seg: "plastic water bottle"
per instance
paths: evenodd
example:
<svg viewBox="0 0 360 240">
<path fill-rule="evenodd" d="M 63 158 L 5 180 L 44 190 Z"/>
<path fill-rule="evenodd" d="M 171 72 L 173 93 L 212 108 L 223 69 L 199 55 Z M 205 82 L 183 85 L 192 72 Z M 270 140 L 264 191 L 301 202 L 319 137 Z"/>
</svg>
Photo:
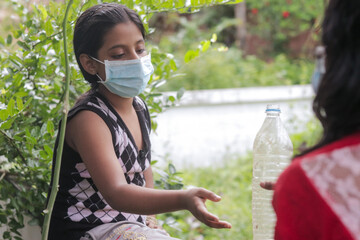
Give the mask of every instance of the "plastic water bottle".
<svg viewBox="0 0 360 240">
<path fill-rule="evenodd" d="M 293 153 L 293 146 L 288 134 L 281 121 L 280 116 L 280 110 L 279 105 L 269 104 L 271 105 L 267 105 L 266 113 L 266 117 L 261 128 L 257 134 L 253 146 L 253 168 L 252 191 L 252 211 L 253 233 L 253 240 L 263 240 L 274 239 L 274 230 L 276 219 L 276 217 L 271 204 L 273 193 L 273 191 L 267 190 L 260 187 L 260 182 L 271 182 L 275 183 L 279 175 L 290 162 L 290 159 Z"/>
</svg>

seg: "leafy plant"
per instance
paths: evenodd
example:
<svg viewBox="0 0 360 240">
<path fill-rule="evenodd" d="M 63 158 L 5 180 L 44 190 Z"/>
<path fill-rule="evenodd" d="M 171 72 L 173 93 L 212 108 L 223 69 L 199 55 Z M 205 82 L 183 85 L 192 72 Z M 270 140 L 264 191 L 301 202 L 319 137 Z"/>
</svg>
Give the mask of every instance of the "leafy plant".
<svg viewBox="0 0 360 240">
<path fill-rule="evenodd" d="M 166 169 L 155 168 L 156 172 L 158 176 L 155 179 L 155 186 L 160 189 L 175 190 L 182 189 L 184 185 L 182 182 L 182 178 L 178 175 L 181 175 L 181 172 L 177 172 L 176 168 L 172 163 L 168 163 L 168 165 Z"/>
<path fill-rule="evenodd" d="M 179 63 L 179 71 L 180 75 L 175 75 L 166 82 L 168 83 L 161 88 L 164 90 L 171 90 L 173 91 L 182 87 L 187 90 L 208 89 L 231 88 L 262 86 L 287 85 L 304 84 L 309 84 L 314 67 L 314 62 L 307 60 L 291 60 L 283 54 L 278 55 L 271 61 L 267 62 L 254 56 L 243 56 L 241 51 L 236 48 L 227 48 L 221 45 L 216 45 L 210 50 L 196 59 L 190 64 L 183 64 Z"/>
<path fill-rule="evenodd" d="M 302 1 L 288 0 L 268 0 L 264 1 L 247 1 L 248 15 L 248 20 L 252 25 L 249 31 L 263 38 L 273 40 L 275 51 L 284 51 L 284 43 L 286 43 L 290 37 L 294 37 L 305 31 L 310 29 L 316 33 L 316 29 L 319 27 L 324 9 L 324 1 L 300 0 Z M 310 37 L 318 38 L 316 34 L 314 34 Z"/>
<path fill-rule="evenodd" d="M 312 119 L 306 123 L 306 127 L 304 131 L 302 132 L 293 134 L 290 136 L 294 146 L 294 155 L 296 155 L 300 153 L 306 149 L 311 147 L 315 145 L 320 139 L 321 136 L 323 132 L 323 129 L 320 123 L 317 119 L 314 118 Z"/>
</svg>

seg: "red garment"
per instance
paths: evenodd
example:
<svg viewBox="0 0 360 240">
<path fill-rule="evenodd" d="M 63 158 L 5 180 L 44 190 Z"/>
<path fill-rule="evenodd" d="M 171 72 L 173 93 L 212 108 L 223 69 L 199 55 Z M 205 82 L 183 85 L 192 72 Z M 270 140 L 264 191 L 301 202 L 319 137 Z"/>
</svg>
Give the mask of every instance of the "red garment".
<svg viewBox="0 0 360 240">
<path fill-rule="evenodd" d="M 360 132 L 327 145 L 301 157 L 295 159 L 292 163 L 280 176 L 275 187 L 273 202 L 273 206 L 277 216 L 277 221 L 275 229 L 275 240 L 335 240 L 360 239 Z"/>
</svg>

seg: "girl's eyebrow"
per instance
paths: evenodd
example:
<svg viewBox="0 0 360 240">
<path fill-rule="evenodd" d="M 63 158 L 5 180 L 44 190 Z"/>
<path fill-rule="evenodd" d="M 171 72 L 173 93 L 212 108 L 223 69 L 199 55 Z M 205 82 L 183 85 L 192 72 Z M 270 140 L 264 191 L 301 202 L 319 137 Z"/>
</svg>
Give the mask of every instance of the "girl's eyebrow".
<svg viewBox="0 0 360 240">
<path fill-rule="evenodd" d="M 126 48 L 127 46 L 123 44 L 118 44 L 116 45 L 115 45 L 108 49 L 108 51 L 109 51 L 116 48 Z M 140 43 L 144 43 L 145 42 L 144 39 L 142 39 L 138 40 L 135 44 L 135 45 Z"/>
</svg>

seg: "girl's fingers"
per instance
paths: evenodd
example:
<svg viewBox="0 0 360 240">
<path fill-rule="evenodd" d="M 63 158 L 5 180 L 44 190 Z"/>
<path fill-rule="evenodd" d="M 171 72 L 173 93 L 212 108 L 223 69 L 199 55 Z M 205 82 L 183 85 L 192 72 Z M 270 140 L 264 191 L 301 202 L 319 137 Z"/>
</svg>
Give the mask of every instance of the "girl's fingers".
<svg viewBox="0 0 360 240">
<path fill-rule="evenodd" d="M 208 226 L 214 228 L 231 228 L 231 224 L 225 221 L 220 221 L 220 219 L 215 215 L 209 212 L 206 208 L 205 201 L 208 199 L 212 201 L 217 202 L 221 200 L 221 197 L 214 193 L 206 189 L 202 188 L 198 188 L 194 191 L 192 191 L 192 193 L 195 198 L 194 207 L 192 212 L 196 218 Z"/>
<path fill-rule="evenodd" d="M 203 218 L 204 216 L 204 221 L 203 221 L 206 225 L 211 227 L 214 228 L 231 228 L 231 224 L 225 221 L 220 221 L 220 219 L 215 215 L 207 211 L 205 207 L 204 210 L 202 212 Z"/>
<path fill-rule="evenodd" d="M 206 221 L 218 222 L 219 220 L 219 218 L 215 215 L 207 211 L 203 214 Z"/>
<path fill-rule="evenodd" d="M 206 225 L 213 228 L 229 228 L 229 230 L 232 226 L 231 224 L 225 221 L 216 221 L 218 222 L 209 221 Z"/>
<path fill-rule="evenodd" d="M 217 202 L 221 200 L 221 197 L 214 193 L 208 190 L 201 188 L 199 191 L 199 193 L 200 197 L 211 200 L 212 201 Z"/>
</svg>

